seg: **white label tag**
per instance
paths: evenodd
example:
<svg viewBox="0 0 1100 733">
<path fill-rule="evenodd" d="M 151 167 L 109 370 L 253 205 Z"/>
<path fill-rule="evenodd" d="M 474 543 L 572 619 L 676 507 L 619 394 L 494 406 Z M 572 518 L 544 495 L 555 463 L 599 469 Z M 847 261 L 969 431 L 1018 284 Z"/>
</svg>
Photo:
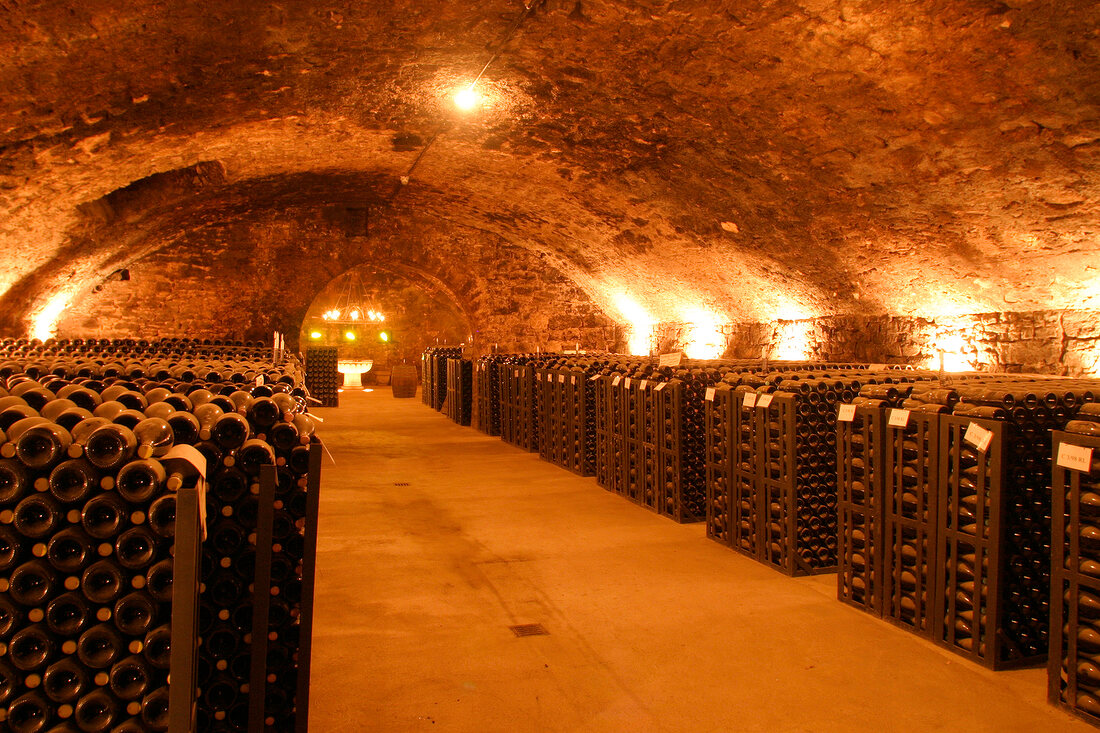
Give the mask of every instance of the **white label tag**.
<svg viewBox="0 0 1100 733">
<path fill-rule="evenodd" d="M 749 409 L 754 408 L 756 404 L 757 397 L 757 393 L 753 392 L 745 393 L 743 401 L 743 407 Z"/>
<path fill-rule="evenodd" d="M 869 369 L 873 371 L 881 371 L 886 369 L 887 364 L 869 364 Z"/>
<path fill-rule="evenodd" d="M 559 374 L 559 377 L 558 382 L 560 383 L 564 383 L 565 381 L 565 375 L 563 374 Z"/>
<path fill-rule="evenodd" d="M 764 393 L 758 395 L 756 402 L 756 407 L 761 408 L 768 408 L 771 404 L 774 396 L 770 393 Z"/>
<path fill-rule="evenodd" d="M 624 381 L 624 388 L 629 389 L 631 386 L 631 378 L 625 378 Z"/>
<path fill-rule="evenodd" d="M 838 412 L 838 422 L 852 422 L 854 418 L 856 409 L 856 405 L 852 404 L 840 404 Z"/>
<path fill-rule="evenodd" d="M 576 375 L 571 375 L 571 384 L 575 385 L 577 381 Z"/>
<path fill-rule="evenodd" d="M 1063 442 L 1059 444 L 1056 462 L 1058 466 L 1069 469 L 1084 472 L 1089 472 L 1091 465 L 1093 448 L 1078 446 Z"/>
<path fill-rule="evenodd" d="M 519 370 L 517 369 L 518 370 L 514 370 L 514 377 L 518 378 L 519 376 Z"/>
<path fill-rule="evenodd" d="M 710 387 L 706 389 L 705 398 L 706 401 L 714 401 L 715 392 L 716 391 L 714 387 Z"/>
<path fill-rule="evenodd" d="M 621 376 L 616 375 L 613 379 L 612 384 L 613 386 L 617 386 L 619 385 L 621 380 Z"/>
<path fill-rule="evenodd" d="M 911 411 L 903 409 L 891 409 L 888 420 L 888 424 L 890 427 L 903 428 L 907 426 Z"/>
<path fill-rule="evenodd" d="M 642 380 L 639 384 L 639 388 L 644 391 L 647 388 L 648 384 L 648 380 Z"/>
<path fill-rule="evenodd" d="M 986 429 L 976 423 L 971 422 L 964 434 L 963 438 L 964 442 L 969 443 L 980 451 L 983 452 L 987 451 L 994 435 L 992 431 Z"/>
<path fill-rule="evenodd" d="M 257 386 L 261 386 L 265 384 L 264 377 L 264 375 L 259 375 L 256 377 L 255 384 Z"/>
<path fill-rule="evenodd" d="M 676 352 L 659 355 L 659 367 L 675 367 L 680 365 L 682 360 L 683 355 L 682 352 Z"/>
<path fill-rule="evenodd" d="M 662 382 L 662 383 L 657 384 L 653 391 L 657 392 L 661 391 L 665 388 L 666 384 L 666 383 Z"/>
<path fill-rule="evenodd" d="M 595 381 L 599 379 L 601 375 L 597 374 L 598 375 L 594 375 L 588 379 L 590 380 L 588 381 Z"/>
</svg>

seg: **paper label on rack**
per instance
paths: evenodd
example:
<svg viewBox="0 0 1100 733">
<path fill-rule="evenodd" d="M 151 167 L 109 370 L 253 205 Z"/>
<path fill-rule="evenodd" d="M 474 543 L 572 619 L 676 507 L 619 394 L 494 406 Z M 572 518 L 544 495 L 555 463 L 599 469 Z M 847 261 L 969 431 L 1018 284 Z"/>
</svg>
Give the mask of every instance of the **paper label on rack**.
<svg viewBox="0 0 1100 733">
<path fill-rule="evenodd" d="M 756 407 L 761 408 L 767 408 L 771 405 L 773 398 L 773 394 L 769 393 L 758 394 L 756 401 Z"/>
<path fill-rule="evenodd" d="M 888 423 L 889 427 L 902 428 L 907 427 L 910 415 L 910 411 L 905 409 L 892 409 L 889 414 Z"/>
<path fill-rule="evenodd" d="M 840 404 L 838 412 L 838 422 L 852 422 L 854 418 L 856 409 L 856 405 L 852 404 Z"/>
<path fill-rule="evenodd" d="M 631 378 L 625 378 L 624 381 L 624 388 L 628 390 L 631 386 Z"/>
<path fill-rule="evenodd" d="M 559 377 L 558 382 L 560 383 L 564 383 L 565 381 L 565 375 L 563 374 L 559 374 Z"/>
<path fill-rule="evenodd" d="M 881 364 L 873 364 L 869 365 L 869 369 L 873 371 L 881 371 L 886 369 L 888 365 L 879 363 Z"/>
<path fill-rule="evenodd" d="M 753 392 L 749 392 L 744 394 L 743 405 L 744 408 L 751 408 L 755 407 L 757 398 L 757 393 Z"/>
<path fill-rule="evenodd" d="M 577 381 L 576 375 L 571 375 L 571 384 L 575 385 Z"/>
<path fill-rule="evenodd" d="M 971 422 L 964 434 L 963 438 L 964 442 L 968 443 L 982 452 L 987 451 L 994 435 L 992 431 L 986 429 L 976 423 Z"/>
<path fill-rule="evenodd" d="M 1093 448 L 1073 445 L 1064 442 L 1059 444 L 1056 462 L 1058 466 L 1069 469 L 1084 472 L 1089 472 L 1091 465 Z"/>
<path fill-rule="evenodd" d="M 517 369 L 515 370 L 514 371 L 514 377 L 519 377 L 519 370 Z"/>
<path fill-rule="evenodd" d="M 643 390 L 643 391 L 647 388 L 648 384 L 648 380 L 641 380 L 639 384 L 639 389 Z"/>
<path fill-rule="evenodd" d="M 595 381 L 599 379 L 601 375 L 597 374 L 598 375 L 594 375 L 588 379 L 590 380 L 588 381 Z"/>
<path fill-rule="evenodd" d="M 661 391 L 665 388 L 666 384 L 667 383 L 661 382 L 663 383 L 658 383 L 654 389 L 655 393 Z"/>
<path fill-rule="evenodd" d="M 616 375 L 613 379 L 612 384 L 613 386 L 617 386 L 619 385 L 621 380 L 621 376 Z"/>
<path fill-rule="evenodd" d="M 659 355 L 659 367 L 676 367 L 680 365 L 683 357 L 682 352 L 676 352 Z"/>
<path fill-rule="evenodd" d="M 715 392 L 716 391 L 714 387 L 710 387 L 706 389 L 705 398 L 706 401 L 714 401 Z"/>
</svg>

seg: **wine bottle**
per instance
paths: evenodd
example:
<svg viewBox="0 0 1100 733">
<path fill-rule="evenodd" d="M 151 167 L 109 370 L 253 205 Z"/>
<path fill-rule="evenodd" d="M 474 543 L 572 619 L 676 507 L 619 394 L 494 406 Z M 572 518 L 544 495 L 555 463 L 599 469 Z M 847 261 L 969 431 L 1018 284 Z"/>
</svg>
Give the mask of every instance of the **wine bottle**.
<svg viewBox="0 0 1100 733">
<path fill-rule="evenodd" d="M 58 585 L 58 579 L 56 573 L 46 562 L 36 559 L 18 566 L 10 575 L 8 592 L 14 601 L 26 607 L 36 607 L 43 604 L 51 597 Z"/>
<path fill-rule="evenodd" d="M 241 415 L 234 413 L 226 413 L 217 419 L 210 431 L 211 439 L 224 450 L 230 451 L 235 450 L 244 444 L 250 436 L 250 429 L 247 420 Z"/>
<path fill-rule="evenodd" d="M 167 421 L 170 416 L 177 412 L 176 408 L 170 404 L 163 401 L 149 404 L 142 412 L 148 418 L 157 418 Z"/>
<path fill-rule="evenodd" d="M 168 730 L 168 720 L 169 710 L 168 691 L 166 687 L 158 687 L 143 698 L 141 708 L 141 719 L 150 731 L 160 732 Z"/>
<path fill-rule="evenodd" d="M 113 697 L 103 689 L 99 688 L 92 691 L 80 698 L 75 705 L 73 719 L 81 730 L 90 733 L 106 733 L 119 719 L 119 706 Z"/>
<path fill-rule="evenodd" d="M 127 648 L 122 639 L 112 626 L 106 623 L 100 623 L 81 634 L 77 642 L 77 655 L 83 665 L 95 669 L 107 669 L 122 655 L 123 651 Z"/>
<path fill-rule="evenodd" d="M 152 417 L 143 420 L 134 427 L 133 431 L 138 443 L 137 454 L 139 458 L 145 459 L 155 456 L 160 457 L 169 451 L 174 443 L 174 434 L 170 425 L 164 419 Z"/>
<path fill-rule="evenodd" d="M 46 609 L 45 620 L 48 628 L 56 634 L 62 637 L 75 637 L 83 631 L 92 618 L 92 611 L 83 597 L 75 592 L 68 592 L 52 599 Z"/>
<path fill-rule="evenodd" d="M 112 423 L 95 429 L 87 439 L 84 450 L 89 460 L 98 467 L 105 470 L 116 470 L 132 458 L 137 449 L 137 439 L 132 430 L 120 425 Z"/>
<path fill-rule="evenodd" d="M 200 424 L 197 418 L 191 412 L 176 412 L 165 419 L 173 431 L 174 444 L 181 445 L 193 445 L 200 440 Z"/>
<path fill-rule="evenodd" d="M 26 494 L 29 483 L 28 475 L 24 466 L 16 460 L 8 459 L 0 459 L 0 508 L 17 503 Z"/>
<path fill-rule="evenodd" d="M 155 558 L 157 541 L 151 532 L 145 528 L 138 526 L 125 530 L 115 542 L 115 553 L 119 563 L 123 567 L 130 570 L 140 570 L 150 566 Z"/>
<path fill-rule="evenodd" d="M 275 449 L 282 453 L 288 453 L 296 447 L 300 445 L 300 435 L 294 423 L 280 422 L 272 426 L 268 431 L 268 438 Z"/>
<path fill-rule="evenodd" d="M 71 431 L 72 442 L 68 451 L 69 458 L 78 458 L 84 455 L 84 447 L 88 438 L 96 429 L 105 425 L 111 424 L 109 420 L 101 417 L 93 417 L 81 421 L 74 426 Z"/>
<path fill-rule="evenodd" d="M 20 630 L 12 637 L 8 647 L 8 657 L 13 665 L 18 669 L 24 671 L 30 671 L 39 669 L 45 666 L 54 654 L 55 650 L 54 637 L 43 624 L 33 624 Z"/>
<path fill-rule="evenodd" d="M 168 669 L 170 665 L 171 635 L 171 629 L 169 624 L 163 624 L 148 632 L 144 638 L 143 653 L 147 662 L 153 667 L 159 669 Z"/>
<path fill-rule="evenodd" d="M 64 657 L 49 666 L 42 676 L 42 688 L 48 698 L 56 703 L 73 703 L 89 688 L 89 679 L 86 669 L 69 657 Z"/>
<path fill-rule="evenodd" d="M 82 525 L 87 533 L 92 537 L 98 539 L 113 539 L 119 532 L 129 516 L 128 510 L 115 492 L 104 492 L 95 496 L 85 504 L 81 514 Z"/>
<path fill-rule="evenodd" d="M 19 534 L 31 539 L 43 539 L 55 531 L 61 520 L 60 508 L 55 499 L 45 494 L 32 494 L 22 499 L 16 506 L 13 516 L 13 527 Z"/>
<path fill-rule="evenodd" d="M 217 420 L 225 414 L 225 410 L 216 403 L 209 401 L 196 407 L 193 414 L 198 421 L 200 426 L 199 435 L 200 439 L 205 441 L 211 439 L 211 431 Z"/>
<path fill-rule="evenodd" d="M 50 424 L 47 419 L 38 415 L 23 418 L 5 428 L 5 432 L 7 440 L 0 448 L 0 456 L 7 458 L 12 458 L 16 456 L 18 440 L 27 430 L 38 425 Z"/>
<path fill-rule="evenodd" d="M 238 463 L 243 471 L 250 476 L 259 476 L 260 467 L 264 465 L 275 465 L 275 456 L 271 445 L 265 441 L 256 439 L 249 439 L 234 452 Z"/>
<path fill-rule="evenodd" d="M 147 502 L 163 490 L 167 477 L 166 469 L 158 460 L 151 458 L 146 458 L 128 462 L 119 470 L 116 481 L 116 489 L 121 497 L 132 504 L 143 504 Z"/>
<path fill-rule="evenodd" d="M 60 572 L 71 575 L 81 572 L 94 554 L 92 540 L 81 530 L 75 527 L 68 527 L 50 537 L 47 543 L 46 558 L 51 565 Z"/>
<path fill-rule="evenodd" d="M 144 696 L 150 687 L 152 680 L 152 676 L 148 666 L 142 657 L 135 655 L 131 655 L 113 665 L 109 673 L 109 685 L 112 693 L 121 700 L 126 701 L 139 699 Z"/>
<path fill-rule="evenodd" d="M 0 709 L 6 709 L 8 705 L 15 693 L 21 687 L 22 675 L 5 659 L 0 656 Z"/>
<path fill-rule="evenodd" d="M 96 467 L 83 458 L 69 459 L 57 464 L 49 474 L 49 491 L 58 501 L 64 504 L 71 504 L 82 503 L 95 491 L 100 487 L 102 476 Z"/>
<path fill-rule="evenodd" d="M 146 574 L 146 589 L 154 599 L 160 602 L 170 602 L 172 597 L 173 577 L 173 571 L 172 560 L 167 559 L 158 562 L 151 566 Z"/>
<path fill-rule="evenodd" d="M 149 508 L 148 517 L 149 527 L 155 535 L 165 538 L 173 538 L 175 531 L 176 507 L 176 498 L 174 494 L 166 494 L 155 500 Z"/>
<path fill-rule="evenodd" d="M 115 604 L 113 616 L 114 622 L 119 631 L 129 636 L 137 637 L 146 635 L 154 625 L 157 619 L 157 604 L 149 594 L 143 591 L 134 591 L 124 596 Z"/>
<path fill-rule="evenodd" d="M 265 432 L 282 419 L 283 412 L 276 402 L 269 397 L 259 397 L 252 400 L 251 404 L 247 408 L 247 418 L 256 428 L 258 432 Z"/>
<path fill-rule="evenodd" d="M 11 733 L 38 733 L 45 731 L 53 716 L 52 705 L 41 695 L 33 691 L 24 694 L 14 700 L 8 708 L 6 721 Z"/>
<path fill-rule="evenodd" d="M 124 585 L 124 579 L 120 568 L 113 562 L 109 560 L 101 560 L 94 563 L 85 570 L 81 577 L 80 589 L 87 599 L 94 604 L 101 605 L 107 605 L 113 602 L 122 592 Z"/>
</svg>

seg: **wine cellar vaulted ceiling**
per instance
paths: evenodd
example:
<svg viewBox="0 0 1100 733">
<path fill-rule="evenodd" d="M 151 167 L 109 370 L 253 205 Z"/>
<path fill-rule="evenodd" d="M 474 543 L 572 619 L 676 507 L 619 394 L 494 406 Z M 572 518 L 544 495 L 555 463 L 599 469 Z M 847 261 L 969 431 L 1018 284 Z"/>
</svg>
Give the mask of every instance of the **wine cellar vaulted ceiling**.
<svg viewBox="0 0 1100 733">
<path fill-rule="evenodd" d="M 201 250 L 202 226 L 238 227 L 245 235 L 219 239 L 219 247 L 263 248 L 271 223 L 283 216 L 303 231 L 340 230 L 362 259 L 343 242 L 303 303 L 341 271 L 373 256 L 422 267 L 424 256 L 405 258 L 401 243 L 376 248 L 378 236 L 419 248 L 447 231 L 484 249 L 506 249 L 594 304 L 612 323 L 698 321 L 701 310 L 723 321 L 765 322 L 848 314 L 940 315 L 1090 308 L 1100 306 L 1100 34 L 1100 5 L 1090 0 L 922 0 L 790 0 L 722 2 L 711 0 L 545 0 L 507 37 L 525 5 L 517 0 L 466 3 L 399 0 L 392 2 L 10 2 L 0 4 L 0 292 L 8 331 L 26 330 L 44 310 L 54 320 L 120 270 L 150 257 L 169 257 L 183 237 L 190 256 Z M 482 106 L 464 114 L 453 106 L 452 94 L 471 81 L 498 50 L 479 85 Z M 493 257 L 462 263 L 463 247 L 437 254 L 433 278 L 464 267 L 493 268 Z"/>
</svg>

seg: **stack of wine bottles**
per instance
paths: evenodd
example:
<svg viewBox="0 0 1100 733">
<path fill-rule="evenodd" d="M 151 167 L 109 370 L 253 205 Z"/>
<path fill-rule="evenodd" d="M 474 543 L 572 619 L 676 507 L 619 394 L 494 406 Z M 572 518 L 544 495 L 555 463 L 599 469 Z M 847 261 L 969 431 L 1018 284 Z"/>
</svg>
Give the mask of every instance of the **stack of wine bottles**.
<svg viewBox="0 0 1100 733">
<path fill-rule="evenodd" d="M 595 388 L 590 378 L 601 363 L 595 358 L 571 356 L 551 359 L 543 367 L 536 369 L 535 383 L 540 393 L 540 427 L 539 450 L 543 459 L 583 476 L 593 475 L 595 460 Z"/>
<path fill-rule="evenodd" d="M 910 624 L 925 616 L 916 611 L 927 606 L 926 594 L 928 570 L 925 538 L 931 517 L 925 512 L 917 512 L 911 499 L 898 504 L 886 530 L 887 501 L 884 488 L 890 471 L 887 466 L 887 450 L 890 445 L 885 424 L 887 410 L 901 405 L 913 389 L 913 384 L 896 382 L 888 375 L 865 385 L 851 402 L 838 408 L 837 438 L 838 492 L 838 599 L 878 616 L 883 616 L 884 594 L 889 574 L 890 585 L 888 617 L 900 624 Z M 889 454 L 893 459 L 918 463 L 901 470 L 910 476 L 923 475 L 927 468 L 919 460 L 928 433 L 919 426 L 928 424 L 915 419 L 914 424 L 896 436 L 901 443 L 901 451 Z M 885 568 L 887 545 L 890 539 L 891 572 Z M 913 374 L 911 378 L 920 379 L 929 375 Z M 904 586 L 897 582 L 905 573 Z"/>
<path fill-rule="evenodd" d="M 173 443 L 171 426 L 161 417 L 145 417 L 130 427 L 82 414 L 95 392 L 74 390 L 43 405 L 41 416 L 18 396 L 39 388 L 28 375 L 7 378 L 0 419 L 5 440 L 0 461 L 0 583 L 6 592 L 0 599 L 0 645 L 8 652 L 0 661 L 0 699 L 8 731 L 68 730 L 67 723 L 85 731 L 159 731 L 168 729 L 170 648 L 185 641 L 172 638 L 173 551 L 176 529 L 176 489 L 196 473 L 166 460 Z M 64 380 L 43 380 L 51 386 Z"/>
<path fill-rule="evenodd" d="M 959 380 L 952 388 L 912 393 L 913 404 L 938 404 L 945 413 L 940 423 L 939 494 L 937 517 L 937 606 L 933 615 L 933 639 L 978 662 L 998 669 L 1045 660 L 1049 641 L 1051 532 L 1052 430 L 1062 430 L 1100 391 L 1100 381 L 1028 376 L 998 375 Z"/>
<path fill-rule="evenodd" d="M 422 398 L 424 402 L 437 411 L 441 411 L 448 396 L 448 386 L 447 359 L 462 359 L 462 346 L 437 346 L 427 348 L 422 355 Z"/>
<path fill-rule="evenodd" d="M 1053 505 L 1051 627 L 1051 644 L 1048 668 L 1048 697 L 1051 702 L 1067 708 L 1094 724 L 1100 725 L 1100 413 L 1093 404 L 1082 410 L 1077 420 L 1068 422 L 1064 431 L 1054 432 Z"/>
<path fill-rule="evenodd" d="M 446 370 L 447 396 L 444 403 L 446 415 L 453 421 L 461 425 L 470 425 L 472 421 L 473 403 L 473 361 L 459 357 L 446 358 L 445 365 Z"/>
<path fill-rule="evenodd" d="M 541 397 L 535 389 L 536 370 L 555 356 L 553 354 L 510 354 L 498 365 L 501 425 L 501 439 L 526 450 L 535 452 L 539 450 L 539 425 Z"/>
<path fill-rule="evenodd" d="M 282 600 L 271 604 L 267 666 L 268 690 L 258 711 L 276 730 L 289 730 L 301 681 L 294 664 L 307 666 L 311 592 L 301 590 L 312 574 L 307 503 L 315 513 L 318 457 L 311 418 L 305 412 L 308 393 L 290 378 L 265 385 L 204 380 L 215 371 L 206 368 L 167 378 L 103 376 L 103 366 L 85 359 L 35 379 L 24 373 L 6 375 L 6 391 L 0 399 L 0 486 L 0 542 L 12 604 L 0 610 L 0 641 L 9 651 L 10 670 L 2 664 L 8 726 L 15 731 L 47 729 L 49 723 L 71 718 L 81 730 L 163 730 L 166 718 L 166 631 L 173 578 L 169 547 L 180 545 L 174 527 L 176 487 L 190 475 L 172 456 L 188 446 L 204 458 L 212 488 L 208 509 L 210 534 L 196 578 L 201 576 L 199 696 L 199 730 L 243 730 L 241 677 L 218 676 L 225 672 L 237 673 L 249 662 L 233 651 L 244 650 L 253 631 L 241 609 L 253 600 L 254 518 L 273 507 L 259 507 L 253 487 L 260 467 L 280 465 L 270 591 Z M 186 639 L 172 638 L 171 646 L 186 645 Z M 99 372 L 80 377 L 86 366 Z"/>
<path fill-rule="evenodd" d="M 313 346 L 306 350 L 306 366 L 305 383 L 314 399 L 318 400 L 321 405 L 327 407 L 337 407 L 339 403 L 339 390 L 343 384 L 343 377 L 338 370 L 338 347 L 329 347 Z"/>
<path fill-rule="evenodd" d="M 497 354 L 480 356 L 475 367 L 475 399 L 476 403 L 475 418 L 475 424 L 478 430 L 490 436 L 499 436 L 501 429 L 499 365 L 505 357 Z"/>
</svg>

